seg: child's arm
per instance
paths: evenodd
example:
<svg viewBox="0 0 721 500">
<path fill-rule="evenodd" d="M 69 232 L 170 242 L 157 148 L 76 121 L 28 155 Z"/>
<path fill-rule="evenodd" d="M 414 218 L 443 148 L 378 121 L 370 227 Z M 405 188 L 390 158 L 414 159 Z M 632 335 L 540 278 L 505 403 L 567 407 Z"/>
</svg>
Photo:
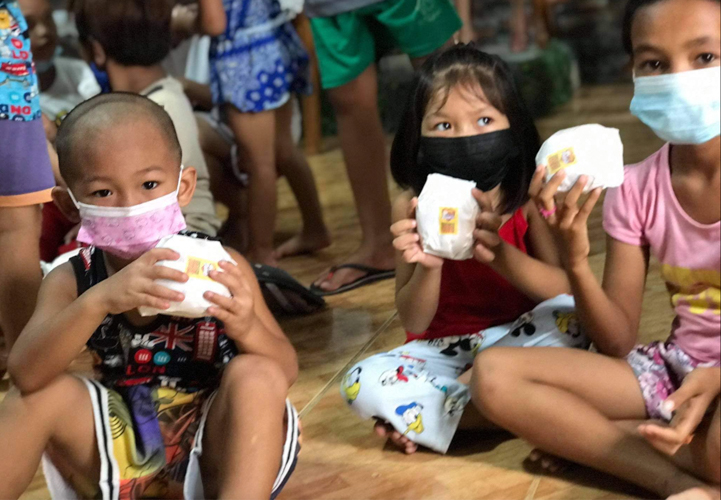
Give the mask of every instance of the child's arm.
<svg viewBox="0 0 721 500">
<path fill-rule="evenodd" d="M 143 306 L 166 309 L 170 306 L 169 301 L 183 300 L 184 296 L 154 283 L 155 279 L 169 279 L 182 282 L 187 280 L 187 275 L 165 267 L 153 265 L 158 261 L 179 259 L 178 254 L 165 248 L 151 251 L 110 278 L 93 287 L 79 297 L 72 265 L 68 263 L 53 271 L 44 281 L 41 287 L 35 312 L 13 348 L 8 363 L 8 371 L 14 383 L 22 393 L 30 393 L 41 389 L 66 370 L 70 364 L 78 355 L 87 341 L 108 314 L 118 314 Z"/>
<path fill-rule="evenodd" d="M 590 215 L 601 194 L 601 190 L 595 190 L 579 208 L 578 202 L 588 179 L 582 176 L 572 191 L 568 193 L 562 205 L 558 206 L 556 213 L 548 218 L 548 223 L 561 245 L 563 262 L 567 270 L 576 302 L 577 311 L 586 334 L 594 342 L 601 353 L 616 357 L 625 357 L 636 342 L 640 320 L 645 283 L 649 260 L 648 248 L 630 245 L 608 238 L 607 253 L 603 287 L 597 281 L 591 269 L 588 259 L 590 251 L 587 223 Z M 536 198 L 537 203 L 550 211 L 555 205 L 555 195 L 565 175 L 561 171 L 541 190 Z"/>
<path fill-rule="evenodd" d="M 210 277 L 226 286 L 232 294 L 232 299 L 209 292 L 204 297 L 215 305 L 208 309 L 208 313 L 224 323 L 226 335 L 235 342 L 240 352 L 264 356 L 277 362 L 286 375 L 290 387 L 295 381 L 298 374 L 298 364 L 295 350 L 287 338 L 267 307 L 254 272 L 244 258 L 234 250 L 226 248 L 238 265 L 221 261 L 222 272 L 214 271 L 210 273 Z"/>
<path fill-rule="evenodd" d="M 222 0 L 199 0 L 199 26 L 202 33 L 211 36 L 220 36 L 226 31 L 227 23 L 226 15 Z"/>
<path fill-rule="evenodd" d="M 211 111 L 214 105 L 212 96 L 211 87 L 185 78 L 181 79 L 181 81 L 186 95 L 196 109 L 198 108 L 204 111 Z"/>
<path fill-rule="evenodd" d="M 395 236 L 394 245 L 397 257 L 396 304 L 402 323 L 407 332 L 421 334 L 427 330 L 436 314 L 439 300 L 443 259 L 425 254 L 420 243 L 415 215 L 418 200 L 405 192 L 394 205 L 393 215 L 394 224 L 391 230 Z"/>
<path fill-rule="evenodd" d="M 552 251 L 553 244 L 550 232 L 545 228 L 535 205 L 528 203 L 529 236 L 533 252 L 536 257 L 527 254 L 502 240 L 498 234 L 502 221 L 498 215 L 494 214 L 490 198 L 479 190 L 474 190 L 474 195 L 478 201 L 482 211 L 475 234 L 477 244 L 474 254 L 477 260 L 488 265 L 506 279 L 515 287 L 534 301 L 541 302 L 563 294 L 571 293 L 570 284 L 566 273 L 560 265 L 557 252 Z"/>
</svg>

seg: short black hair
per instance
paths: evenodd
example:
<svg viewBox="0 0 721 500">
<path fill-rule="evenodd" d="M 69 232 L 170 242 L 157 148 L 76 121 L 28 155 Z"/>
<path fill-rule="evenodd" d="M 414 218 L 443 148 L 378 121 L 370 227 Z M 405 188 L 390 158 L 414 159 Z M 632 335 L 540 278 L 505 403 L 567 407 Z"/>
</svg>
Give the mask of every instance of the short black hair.
<svg viewBox="0 0 721 500">
<path fill-rule="evenodd" d="M 419 151 L 423 119 L 432 100 L 439 95 L 446 99 L 455 85 L 464 85 L 470 88 L 480 84 L 486 97 L 493 106 L 508 117 L 512 134 L 521 153 L 501 183 L 504 199 L 502 208 L 504 213 L 514 212 L 528 201 L 528 190 L 536 168 L 535 158 L 540 148 L 540 138 L 532 117 L 518 89 L 510 67 L 498 57 L 481 51 L 473 44 L 458 44 L 429 58 L 417 73 L 399 130 L 394 141 L 391 154 L 391 168 L 394 179 L 405 190 L 419 184 L 418 179 L 425 179 L 430 173 L 419 159 Z"/>
<path fill-rule="evenodd" d="M 163 107 L 145 97 L 136 94 L 117 92 L 97 96 L 81 104 L 65 117 L 58 131 L 56 142 L 60 171 L 61 175 L 66 182 L 70 183 L 78 177 L 80 165 L 85 163 L 77 160 L 77 146 L 80 141 L 92 141 L 94 132 L 102 133 L 108 128 L 128 120 L 151 120 L 167 141 L 167 145 L 177 158 L 178 166 L 182 160 L 182 149 L 173 122 Z"/>
<path fill-rule="evenodd" d="M 150 66 L 158 64 L 166 58 L 172 47 L 172 38 L 171 23 L 174 0 L 72 0 L 72 6 L 81 43 L 87 47 L 91 40 L 96 40 L 104 49 L 108 57 L 125 66 Z"/>
<path fill-rule="evenodd" d="M 625 50 L 629 55 L 633 55 L 633 47 L 632 34 L 633 24 L 635 17 L 639 10 L 667 0 L 629 0 L 626 6 L 623 22 L 622 30 L 623 44 Z M 709 0 L 717 3 L 721 3 L 721 0 Z"/>
</svg>

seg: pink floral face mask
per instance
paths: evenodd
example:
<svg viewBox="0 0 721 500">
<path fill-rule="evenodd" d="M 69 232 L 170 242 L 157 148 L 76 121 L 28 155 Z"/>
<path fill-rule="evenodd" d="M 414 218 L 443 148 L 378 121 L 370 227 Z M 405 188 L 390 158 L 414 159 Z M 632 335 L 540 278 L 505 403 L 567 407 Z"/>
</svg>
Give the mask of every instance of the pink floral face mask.
<svg viewBox="0 0 721 500">
<path fill-rule="evenodd" d="M 175 191 L 159 198 L 132 207 L 105 207 L 77 202 L 73 194 L 69 191 L 72 200 L 79 211 L 81 219 L 81 228 L 77 238 L 79 242 L 89 244 L 123 259 L 132 260 L 139 257 L 156 246 L 162 238 L 179 232 L 187 227 L 178 202 L 178 195 L 180 184 L 180 177 Z"/>
</svg>

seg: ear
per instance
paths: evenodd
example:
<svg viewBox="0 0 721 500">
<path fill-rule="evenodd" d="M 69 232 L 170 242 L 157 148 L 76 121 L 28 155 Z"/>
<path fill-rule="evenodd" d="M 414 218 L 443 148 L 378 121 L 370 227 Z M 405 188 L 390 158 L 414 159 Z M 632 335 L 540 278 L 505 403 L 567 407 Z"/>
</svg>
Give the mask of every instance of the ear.
<svg viewBox="0 0 721 500">
<path fill-rule="evenodd" d="M 99 69 L 104 70 L 107 64 L 107 56 L 105 51 L 101 44 L 97 40 L 91 39 L 90 41 L 91 61 L 94 62 Z"/>
<path fill-rule="evenodd" d="M 55 187 L 52 192 L 53 201 L 65 217 L 72 222 L 77 224 L 81 221 L 79 213 L 70 196 L 66 187 Z"/>
<path fill-rule="evenodd" d="M 180 186 L 178 194 L 178 201 L 181 208 L 186 207 L 191 201 L 194 195 L 197 183 L 197 172 L 195 168 L 191 167 L 185 167 L 182 172 L 180 182 Z"/>
</svg>

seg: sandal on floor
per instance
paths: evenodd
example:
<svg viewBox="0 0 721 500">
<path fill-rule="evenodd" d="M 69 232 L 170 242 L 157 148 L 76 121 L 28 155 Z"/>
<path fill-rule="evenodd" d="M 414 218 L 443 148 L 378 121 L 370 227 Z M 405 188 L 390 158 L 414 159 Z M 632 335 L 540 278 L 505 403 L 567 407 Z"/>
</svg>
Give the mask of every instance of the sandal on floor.
<svg viewBox="0 0 721 500">
<path fill-rule="evenodd" d="M 253 268 L 267 304 L 272 313 L 278 317 L 304 315 L 311 314 L 324 308 L 326 304 L 322 297 L 304 287 L 285 271 L 268 266 L 256 264 Z"/>
<path fill-rule="evenodd" d="M 396 270 L 384 270 L 358 264 L 343 264 L 345 265 L 336 266 L 331 269 L 326 279 L 330 281 L 336 272 L 346 269 L 350 269 L 360 271 L 366 273 L 366 275 L 333 291 L 326 291 L 314 284 L 310 287 L 311 291 L 323 297 L 338 295 L 366 286 L 383 281 L 395 278 L 396 274 Z"/>
</svg>

